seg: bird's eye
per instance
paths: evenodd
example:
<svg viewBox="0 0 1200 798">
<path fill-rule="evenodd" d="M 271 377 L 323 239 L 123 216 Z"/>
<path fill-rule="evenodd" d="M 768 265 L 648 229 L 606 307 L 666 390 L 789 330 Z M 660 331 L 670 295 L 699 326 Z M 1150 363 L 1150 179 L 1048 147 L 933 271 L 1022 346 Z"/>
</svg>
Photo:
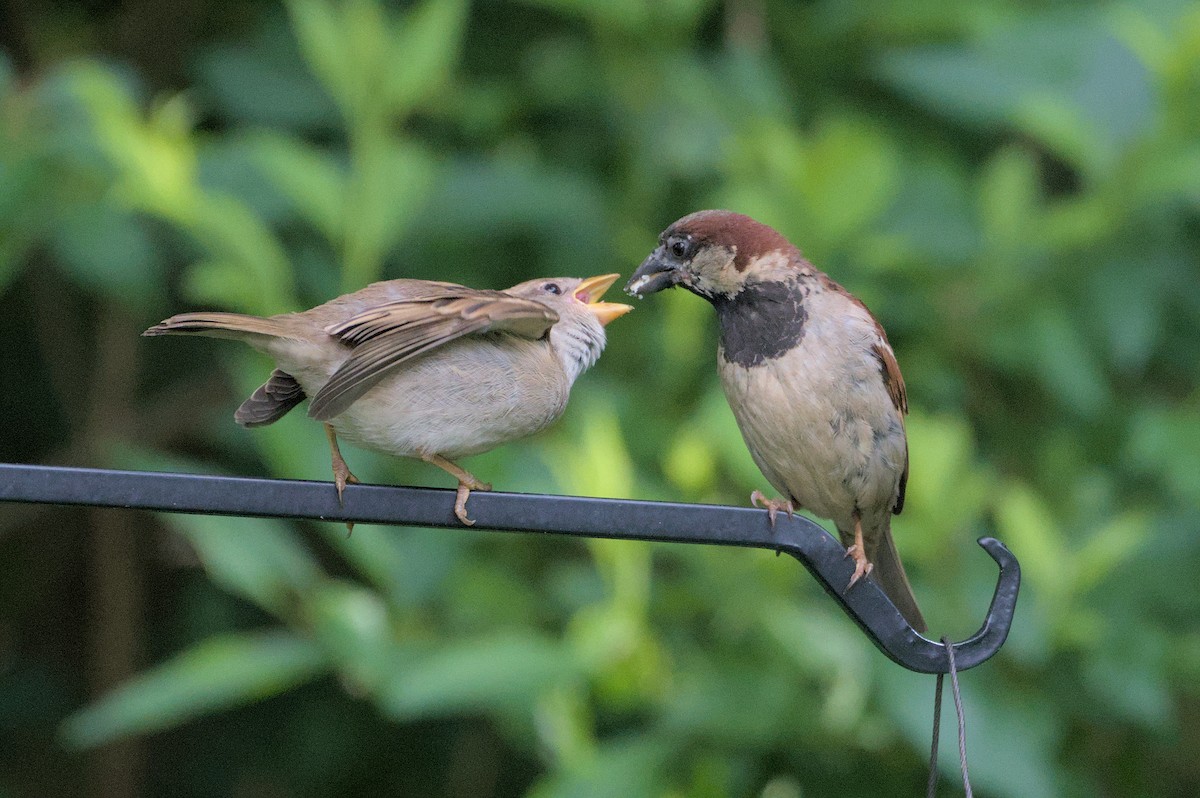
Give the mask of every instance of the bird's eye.
<svg viewBox="0 0 1200 798">
<path fill-rule="evenodd" d="M 554 283 L 547 283 L 542 286 L 542 290 L 550 294 L 557 295 L 561 294 L 561 288 L 558 284 Z"/>
<path fill-rule="evenodd" d="M 669 247 L 671 254 L 678 258 L 682 258 L 686 256 L 688 251 L 688 246 L 686 241 L 681 239 L 677 239 L 670 243 Z"/>
</svg>

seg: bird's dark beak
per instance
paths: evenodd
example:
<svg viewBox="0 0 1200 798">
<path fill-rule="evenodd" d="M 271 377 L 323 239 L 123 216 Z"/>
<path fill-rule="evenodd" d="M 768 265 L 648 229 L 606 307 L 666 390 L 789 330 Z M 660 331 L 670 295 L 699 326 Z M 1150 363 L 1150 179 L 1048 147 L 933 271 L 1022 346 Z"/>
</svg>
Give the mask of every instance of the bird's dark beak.
<svg viewBox="0 0 1200 798">
<path fill-rule="evenodd" d="M 680 281 L 680 273 L 677 266 L 665 259 L 663 247 L 659 247 L 647 257 L 632 276 L 625 288 L 626 292 L 639 298 L 677 285 Z"/>
</svg>

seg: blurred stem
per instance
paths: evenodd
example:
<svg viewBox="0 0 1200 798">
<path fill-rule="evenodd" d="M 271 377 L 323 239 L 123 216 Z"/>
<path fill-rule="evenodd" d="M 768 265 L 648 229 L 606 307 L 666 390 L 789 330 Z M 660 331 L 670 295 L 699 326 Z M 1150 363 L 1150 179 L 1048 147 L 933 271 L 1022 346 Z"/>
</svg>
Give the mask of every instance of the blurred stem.
<svg viewBox="0 0 1200 798">
<path fill-rule="evenodd" d="M 39 9 L 33 9 L 30 0 L 0 0 L 0 14 L 6 21 L 0 28 L 0 52 L 5 52 L 18 73 L 24 73 L 34 68 L 34 54 L 30 45 L 30 20 L 38 14 Z"/>
<path fill-rule="evenodd" d="M 35 257 L 30 264 L 31 268 L 43 268 L 40 277 L 32 281 L 31 286 L 35 308 L 36 344 L 47 367 L 51 386 L 69 428 L 65 437 L 76 438 L 70 432 L 78 432 L 83 428 L 85 419 L 84 401 L 79 390 L 81 376 L 86 366 L 86 356 L 80 355 L 85 345 L 79 336 L 83 325 L 77 322 L 83 315 L 72 291 L 42 257 Z"/>
<path fill-rule="evenodd" d="M 141 613 L 143 589 L 133 514 L 99 509 L 89 512 L 91 530 L 90 591 L 87 656 L 89 691 L 95 699 L 134 675 L 142 646 Z M 97 358 L 92 376 L 85 439 L 89 462 L 105 465 L 107 443 L 122 437 L 132 413 L 139 349 L 133 326 L 121 311 L 109 307 L 100 316 L 97 333 Z M 120 798 L 142 794 L 146 755 L 139 740 L 126 740 L 99 749 L 92 756 L 90 793 L 100 798 Z"/>
<path fill-rule="evenodd" d="M 727 47 L 755 52 L 761 52 L 767 44 L 767 27 L 765 3 L 761 0 L 726 0 L 725 21 L 725 40 Z"/>
<path fill-rule="evenodd" d="M 134 675 L 137 668 L 142 637 L 140 617 L 143 589 L 133 522 L 137 516 L 129 512 L 96 509 L 88 513 L 92 532 L 87 655 L 90 695 L 98 698 Z M 142 794 L 145 768 L 145 750 L 139 739 L 129 739 L 110 744 L 95 751 L 90 759 L 90 794 L 99 798 L 123 798 Z"/>
<path fill-rule="evenodd" d="M 495 794 L 501 764 L 499 760 L 496 741 L 485 729 L 472 725 L 457 734 L 451 753 L 451 765 L 447 769 L 448 776 L 443 788 L 443 798 L 470 798 L 477 796 Z"/>
</svg>

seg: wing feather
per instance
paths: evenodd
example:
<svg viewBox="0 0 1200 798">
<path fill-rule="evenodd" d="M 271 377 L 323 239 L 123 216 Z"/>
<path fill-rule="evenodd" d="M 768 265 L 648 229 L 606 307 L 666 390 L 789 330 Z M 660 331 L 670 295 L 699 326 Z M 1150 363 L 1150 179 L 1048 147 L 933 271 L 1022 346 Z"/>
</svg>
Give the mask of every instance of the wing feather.
<svg viewBox="0 0 1200 798">
<path fill-rule="evenodd" d="M 495 291 L 460 290 L 421 298 L 392 302 L 366 310 L 342 322 L 326 327 L 327 333 L 353 348 L 351 356 L 340 366 L 312 400 L 308 415 L 319 420 L 327 420 L 339 414 L 392 370 L 405 362 L 465 336 L 495 332 L 503 332 L 533 339 L 541 338 L 558 319 L 558 315 L 544 304 Z"/>
</svg>

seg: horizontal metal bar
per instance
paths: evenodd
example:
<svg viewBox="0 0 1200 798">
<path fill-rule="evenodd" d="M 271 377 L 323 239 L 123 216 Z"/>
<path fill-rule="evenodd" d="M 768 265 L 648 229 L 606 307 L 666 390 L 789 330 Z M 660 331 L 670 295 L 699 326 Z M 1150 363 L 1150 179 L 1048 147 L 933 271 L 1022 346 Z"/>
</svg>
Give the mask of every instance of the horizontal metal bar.
<svg viewBox="0 0 1200 798">
<path fill-rule="evenodd" d="M 825 589 L 888 657 L 908 669 L 931 674 L 949 670 L 944 646 L 915 633 L 874 582 L 865 579 L 846 591 L 854 566 L 839 543 L 820 526 L 802 517 L 780 516 L 772 529 L 763 510 L 722 506 L 473 491 L 468 505 L 477 530 L 536 533 L 601 538 L 754 547 L 790 554 L 804 564 Z M 0 501 L 90 506 L 215 515 L 269 517 L 464 529 L 453 514 L 454 490 L 368 485 L 347 485 L 341 505 L 331 482 L 320 482 L 5 464 L 0 464 Z M 1003 643 L 1011 623 L 1019 582 L 1019 568 L 1014 557 L 996 540 L 979 541 L 1001 566 L 1001 576 L 987 619 L 977 635 L 955 646 L 957 670 L 966 670 L 988 659 Z"/>
</svg>

